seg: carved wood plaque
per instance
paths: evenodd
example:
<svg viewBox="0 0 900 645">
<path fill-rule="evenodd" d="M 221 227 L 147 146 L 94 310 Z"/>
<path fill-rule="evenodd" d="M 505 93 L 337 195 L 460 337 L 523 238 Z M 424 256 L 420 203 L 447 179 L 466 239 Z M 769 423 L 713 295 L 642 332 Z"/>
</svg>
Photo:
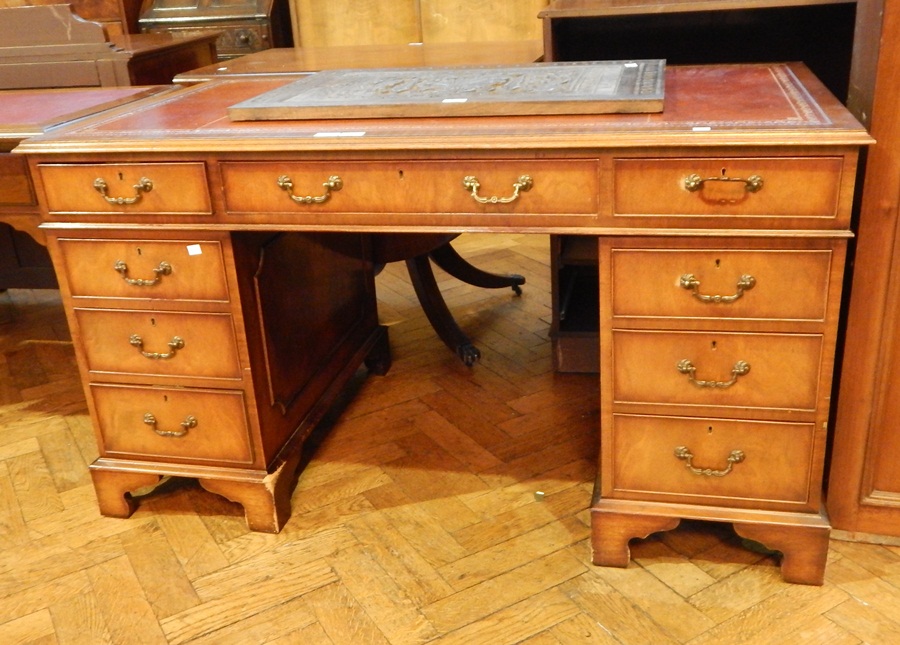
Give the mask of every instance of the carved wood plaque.
<svg viewBox="0 0 900 645">
<path fill-rule="evenodd" d="M 661 60 L 635 60 L 562 63 L 539 63 L 515 66 L 492 66 L 330 70 L 318 72 L 230 107 L 229 118 L 234 121 L 418 117 L 628 113 L 661 112 L 663 108 L 665 62 Z"/>
</svg>

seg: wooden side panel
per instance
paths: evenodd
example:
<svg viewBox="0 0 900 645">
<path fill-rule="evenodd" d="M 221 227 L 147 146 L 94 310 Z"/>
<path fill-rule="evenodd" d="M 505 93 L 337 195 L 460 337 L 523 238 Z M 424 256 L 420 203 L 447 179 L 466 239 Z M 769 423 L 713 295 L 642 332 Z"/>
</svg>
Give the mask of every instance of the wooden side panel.
<svg viewBox="0 0 900 645">
<path fill-rule="evenodd" d="M 871 131 L 878 143 L 870 149 L 866 172 L 844 353 L 828 490 L 828 509 L 834 528 L 863 537 L 874 534 L 900 537 L 900 470 L 896 457 L 900 444 L 900 427 L 896 422 L 900 410 L 900 394 L 895 386 L 897 374 L 896 362 L 900 357 L 900 334 L 897 329 L 897 317 L 900 313 L 900 209 L 900 89 L 893 80 L 900 74 L 900 7 L 895 3 L 886 3 Z"/>
<path fill-rule="evenodd" d="M 314 416 L 319 401 L 323 400 L 339 375 L 369 341 L 378 328 L 373 274 L 368 236 L 352 234 L 282 234 L 271 236 L 263 235 L 234 236 L 248 340 L 251 347 L 252 370 L 263 434 L 262 440 L 266 461 L 270 461 L 300 427 L 304 433 L 312 428 L 301 426 L 308 415 Z"/>
</svg>

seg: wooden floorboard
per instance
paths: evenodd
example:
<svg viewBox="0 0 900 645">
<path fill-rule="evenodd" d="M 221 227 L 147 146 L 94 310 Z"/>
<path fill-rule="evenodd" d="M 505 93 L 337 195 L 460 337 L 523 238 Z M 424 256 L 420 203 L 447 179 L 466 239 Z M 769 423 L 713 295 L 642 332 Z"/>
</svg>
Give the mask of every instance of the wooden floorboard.
<svg viewBox="0 0 900 645">
<path fill-rule="evenodd" d="M 100 517 L 87 468 L 97 451 L 58 294 L 54 291 L 11 290 L 0 294 L 0 643 L 174 644 L 281 643 L 354 645 L 437 643 L 504 645 L 719 643 L 900 643 L 900 547 L 832 540 L 824 587 L 784 584 L 774 555 L 738 538 L 728 525 L 692 522 L 632 544 L 633 560 L 626 569 L 595 567 L 590 562 L 588 506 L 596 470 L 598 411 L 597 376 L 554 373 L 551 365 L 548 239 L 542 236 L 465 235 L 454 245 L 483 269 L 526 275 L 523 291 L 476 289 L 435 271 L 451 310 L 482 351 L 481 362 L 467 368 L 437 339 L 420 310 L 402 264 L 389 265 L 378 278 L 380 318 L 389 328 L 395 363 L 386 377 L 358 375 L 341 404 L 314 435 L 292 502 L 293 516 L 279 535 L 248 532 L 241 508 L 187 480 L 167 480 L 126 520 Z"/>
</svg>

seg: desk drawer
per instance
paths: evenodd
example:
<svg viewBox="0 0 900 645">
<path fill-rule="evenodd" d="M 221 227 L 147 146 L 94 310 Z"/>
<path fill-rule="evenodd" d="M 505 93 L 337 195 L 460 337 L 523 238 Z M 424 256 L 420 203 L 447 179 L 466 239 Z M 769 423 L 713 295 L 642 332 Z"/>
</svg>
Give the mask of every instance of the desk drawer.
<svg viewBox="0 0 900 645">
<path fill-rule="evenodd" d="M 650 498 L 692 503 L 708 503 L 751 506 L 782 502 L 798 504 L 808 503 L 815 439 L 814 424 L 745 421 L 686 417 L 615 415 L 613 423 L 612 462 L 612 489 L 607 496 Z M 708 469 L 718 474 L 703 474 L 692 471 L 691 467 L 701 471 Z"/>
<path fill-rule="evenodd" d="M 101 297 L 146 300 L 172 300 L 228 302 L 229 294 L 226 279 L 222 244 L 218 241 L 114 239 L 109 240 L 60 238 L 58 243 L 69 288 L 74 297 Z"/>
<path fill-rule="evenodd" d="M 664 249 L 611 249 L 612 293 L 612 317 L 707 318 L 741 320 L 824 321 L 828 309 L 834 258 L 834 252 L 829 249 L 804 250 Z"/>
<path fill-rule="evenodd" d="M 771 158 L 723 158 L 617 159 L 614 163 L 614 215 L 637 216 L 734 217 L 835 218 L 838 213 L 843 161 L 842 157 L 775 157 Z"/>
<path fill-rule="evenodd" d="M 229 379 L 241 379 L 241 371 L 231 314 L 197 313 L 89 309 L 74 308 L 73 313 L 78 322 L 79 333 L 89 370 L 96 374 L 101 373 Z"/>
<path fill-rule="evenodd" d="M 80 213 L 101 214 L 105 213 L 164 214 L 210 214 L 211 208 L 204 163 L 141 163 L 132 164 L 40 164 L 39 168 L 49 213 Z"/>
<path fill-rule="evenodd" d="M 383 163 L 344 162 L 225 163 L 221 165 L 227 209 L 231 213 L 276 212 L 308 213 L 335 212 L 437 213 L 558 213 L 593 214 L 598 212 L 599 178 L 597 160 L 502 160 L 498 161 L 405 162 Z M 474 178 L 467 187 L 463 181 L 468 177 Z M 336 178 L 329 187 L 324 187 L 330 178 Z"/>
<path fill-rule="evenodd" d="M 91 384 L 91 391 L 103 440 L 102 444 L 105 456 L 166 461 L 174 458 L 194 462 L 245 463 L 251 463 L 252 453 L 244 404 L 244 397 L 242 391 L 163 388 Z"/>
<path fill-rule="evenodd" d="M 817 334 L 796 334 L 645 331 L 613 330 L 613 394 L 615 403 L 728 407 L 744 410 L 754 408 L 815 411 L 817 405 L 820 365 L 824 338 Z"/>
</svg>

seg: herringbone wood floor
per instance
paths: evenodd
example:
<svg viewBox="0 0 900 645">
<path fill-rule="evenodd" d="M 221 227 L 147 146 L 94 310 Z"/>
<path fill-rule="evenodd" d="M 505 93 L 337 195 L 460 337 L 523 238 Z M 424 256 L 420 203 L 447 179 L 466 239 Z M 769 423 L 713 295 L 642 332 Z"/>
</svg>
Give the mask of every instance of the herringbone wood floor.
<svg viewBox="0 0 900 645">
<path fill-rule="evenodd" d="M 438 275 L 451 306 L 483 351 L 482 362 L 468 369 L 439 343 L 419 310 L 401 264 L 390 266 L 378 279 L 381 318 L 390 326 L 395 365 L 386 377 L 360 377 L 343 409 L 318 436 L 293 498 L 293 517 L 278 536 L 247 532 L 240 507 L 184 481 L 168 481 L 128 521 L 99 517 L 87 467 L 97 453 L 56 291 L 9 291 L 0 300 L 0 643 L 234 643 L 365 644 L 452 643 L 470 644 L 693 643 L 900 643 L 900 548 L 833 541 L 823 588 L 783 584 L 774 559 L 743 546 L 727 526 L 693 523 L 635 544 L 628 569 L 601 568 L 590 565 L 588 512 L 597 448 L 597 377 L 553 374 L 550 357 L 547 238 L 469 235 L 456 245 L 481 267 L 527 275 L 523 296 L 472 288 Z"/>
</svg>

